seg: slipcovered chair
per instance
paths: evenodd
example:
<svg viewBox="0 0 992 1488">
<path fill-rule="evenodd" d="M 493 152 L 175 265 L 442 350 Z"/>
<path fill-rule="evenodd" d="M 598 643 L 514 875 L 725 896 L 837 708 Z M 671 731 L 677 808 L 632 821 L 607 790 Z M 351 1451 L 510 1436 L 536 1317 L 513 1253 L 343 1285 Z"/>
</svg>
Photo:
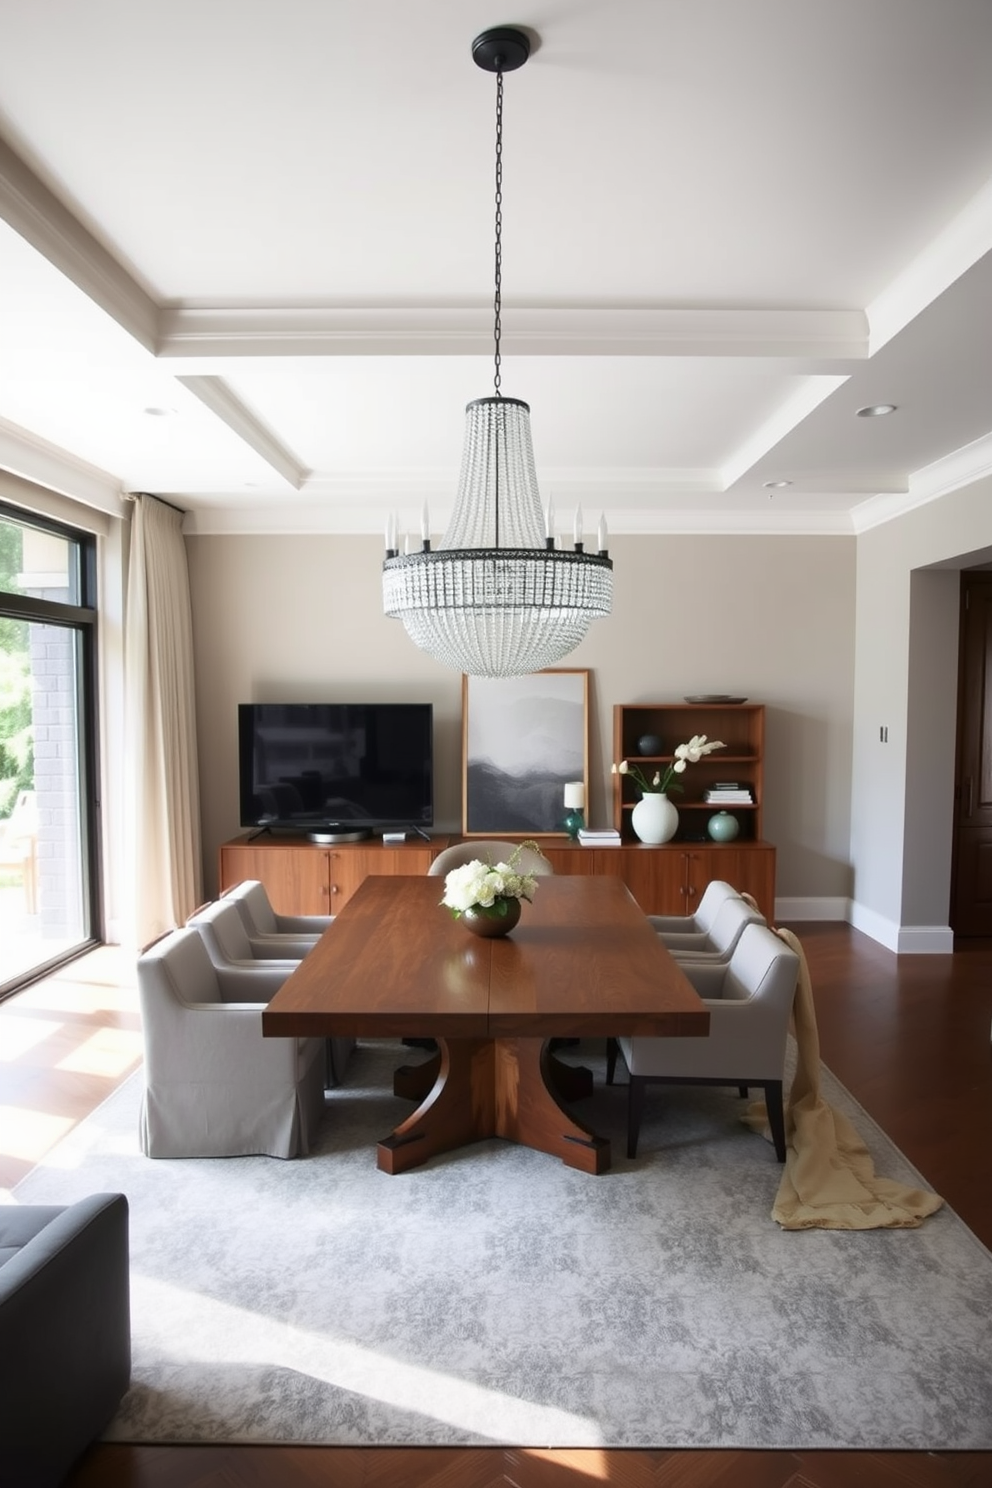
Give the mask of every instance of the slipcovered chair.
<svg viewBox="0 0 992 1488">
<path fill-rule="evenodd" d="M 483 862 L 507 862 L 512 854 L 519 851 L 517 866 L 520 872 L 541 876 L 554 874 L 554 870 L 550 862 L 540 853 L 513 842 L 479 839 L 456 844 L 442 851 L 431 863 L 427 873 L 431 876 L 443 876 L 453 869 L 478 859 Z"/>
<path fill-rule="evenodd" d="M 732 955 L 746 926 L 754 923 L 764 925 L 765 921 L 759 911 L 741 897 L 727 898 L 718 908 L 709 931 L 702 938 L 661 935 L 662 941 L 677 961 L 684 966 L 690 962 L 727 962 Z"/>
<path fill-rule="evenodd" d="M 298 965 L 304 953 L 290 957 L 285 954 L 285 948 L 273 941 L 253 940 L 245 929 L 241 912 L 236 902 L 227 897 L 203 906 L 188 918 L 187 925 L 201 935 L 212 963 L 218 971 L 241 970 L 249 974 L 279 972 L 279 978 L 264 1000 L 268 1000 Z M 325 1084 L 328 1089 L 342 1082 L 347 1061 L 355 1046 L 354 1037 L 336 1037 L 325 1040 Z"/>
<path fill-rule="evenodd" d="M 0 1205 L 0 1482 L 13 1488 L 58 1488 L 81 1453 L 106 1429 L 131 1381 L 128 1208 L 125 1195 L 100 1193 L 64 1206 Z"/>
<path fill-rule="evenodd" d="M 783 1097 L 783 1080 L 787 1032 L 799 975 L 799 956 L 766 925 L 754 922 L 744 928 L 730 961 L 722 965 L 684 962 L 681 967 L 710 1012 L 710 1033 L 702 1037 L 620 1037 L 608 1041 L 607 1084 L 613 1083 L 618 1051 L 622 1055 L 629 1073 L 628 1114 L 628 1157 L 635 1158 L 647 1084 L 653 1083 L 737 1086 L 743 1098 L 753 1084 L 764 1091 L 770 1129 L 778 1161 L 786 1161 Z"/>
<path fill-rule="evenodd" d="M 284 977 L 289 975 L 313 944 L 291 951 L 279 942 L 252 940 L 245 926 L 240 907 L 227 897 L 201 906 L 186 921 L 187 926 L 196 928 L 202 936 L 214 965 L 220 967 L 258 968 L 260 963 L 283 971 Z"/>
<path fill-rule="evenodd" d="M 287 978 L 279 962 L 259 963 L 253 968 L 219 967 L 212 962 L 203 937 L 195 927 L 171 931 L 141 954 L 136 965 L 145 1054 L 145 1089 L 139 1122 L 141 1151 L 153 1158 L 203 1157 L 263 1154 L 286 1158 L 309 1152 L 324 1111 L 324 1040 L 317 1038 L 262 1038 L 262 1011 Z"/>
<path fill-rule="evenodd" d="M 652 926 L 669 946 L 681 943 L 682 948 L 689 949 L 694 944 L 701 946 L 712 925 L 717 912 L 725 900 L 740 898 L 739 892 L 730 884 L 721 880 L 711 880 L 707 885 L 693 914 L 682 916 L 649 914 L 648 919 Z"/>
<path fill-rule="evenodd" d="M 246 880 L 223 892 L 222 901 L 236 904 L 254 954 L 278 957 L 302 957 L 309 951 L 334 919 L 332 915 L 287 915 L 274 911 L 264 884 L 257 880 Z"/>
</svg>

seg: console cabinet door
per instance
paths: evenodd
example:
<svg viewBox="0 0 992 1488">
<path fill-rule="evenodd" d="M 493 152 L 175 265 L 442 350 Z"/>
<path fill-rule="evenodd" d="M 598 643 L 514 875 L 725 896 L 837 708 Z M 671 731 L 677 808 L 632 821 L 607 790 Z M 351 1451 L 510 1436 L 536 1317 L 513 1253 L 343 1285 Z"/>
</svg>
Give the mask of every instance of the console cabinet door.
<svg viewBox="0 0 992 1488">
<path fill-rule="evenodd" d="M 684 854 L 684 908 L 674 912 L 693 914 L 709 882 L 718 879 L 728 882 L 736 889 L 753 897 L 760 911 L 770 923 L 774 923 L 775 865 L 775 849 L 770 845 L 756 845 L 699 847 L 687 845 Z"/>
<path fill-rule="evenodd" d="M 220 850 L 220 867 L 219 884 L 222 892 L 245 880 L 260 880 L 265 887 L 275 913 L 325 915 L 333 911 L 329 909 L 328 868 L 326 851 L 314 848 L 267 846 L 223 845 Z"/>
<path fill-rule="evenodd" d="M 398 875 L 419 876 L 425 875 L 436 852 L 430 844 L 424 843 L 422 847 L 411 845 L 398 846 L 394 848 L 379 846 L 365 850 L 358 848 L 352 849 L 349 854 L 338 854 L 344 860 L 339 867 L 332 863 L 332 881 L 337 873 L 346 874 L 349 887 L 349 897 L 366 877 L 374 874 L 392 876 Z M 341 907 L 340 896 L 334 895 L 337 909 Z M 443 891 L 442 886 L 438 895 L 439 900 Z"/>
<path fill-rule="evenodd" d="M 604 866 L 595 868 L 597 872 L 613 871 L 623 878 L 634 899 L 645 914 L 679 914 L 687 912 L 682 908 L 685 902 L 685 869 L 683 852 L 671 849 L 644 846 L 607 849 L 594 852 L 595 858 L 604 860 Z"/>
</svg>

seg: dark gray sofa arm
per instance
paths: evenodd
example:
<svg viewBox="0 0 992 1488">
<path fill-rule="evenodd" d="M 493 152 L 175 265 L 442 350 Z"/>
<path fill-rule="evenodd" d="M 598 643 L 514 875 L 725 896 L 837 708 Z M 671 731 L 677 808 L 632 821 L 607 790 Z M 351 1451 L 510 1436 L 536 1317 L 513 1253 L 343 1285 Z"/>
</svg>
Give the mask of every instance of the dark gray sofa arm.
<svg viewBox="0 0 992 1488">
<path fill-rule="evenodd" d="M 124 1194 L 96 1194 L 64 1208 L 45 1206 L 0 1206 L 0 1483 L 15 1488 L 56 1488 L 81 1453 L 106 1428 L 130 1382 L 131 1359 L 129 1289 L 128 1204 Z"/>
</svg>

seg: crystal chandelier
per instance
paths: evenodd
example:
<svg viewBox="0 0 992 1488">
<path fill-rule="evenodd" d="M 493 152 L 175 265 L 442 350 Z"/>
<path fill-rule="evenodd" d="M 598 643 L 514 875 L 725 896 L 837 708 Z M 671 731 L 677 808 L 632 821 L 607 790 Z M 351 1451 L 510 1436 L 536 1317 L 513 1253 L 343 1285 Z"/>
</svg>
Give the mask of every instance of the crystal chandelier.
<svg viewBox="0 0 992 1488">
<path fill-rule="evenodd" d="M 528 404 L 502 395 L 500 389 L 503 73 L 523 66 L 531 46 L 524 32 L 506 27 L 488 30 L 474 40 L 472 50 L 476 65 L 496 74 L 494 395 L 467 404 L 465 441 L 454 513 L 438 548 L 432 551 L 425 513 L 421 552 L 399 554 L 392 522 L 389 527 L 383 573 L 384 612 L 402 621 L 413 643 L 445 665 L 473 676 L 502 677 L 528 674 L 556 664 L 582 641 L 592 620 L 611 613 L 613 564 L 607 553 L 605 521 L 599 521 L 598 553 L 585 553 L 579 512 L 576 518 L 573 551 L 555 547 L 553 508 L 543 515 L 532 452 Z"/>
</svg>

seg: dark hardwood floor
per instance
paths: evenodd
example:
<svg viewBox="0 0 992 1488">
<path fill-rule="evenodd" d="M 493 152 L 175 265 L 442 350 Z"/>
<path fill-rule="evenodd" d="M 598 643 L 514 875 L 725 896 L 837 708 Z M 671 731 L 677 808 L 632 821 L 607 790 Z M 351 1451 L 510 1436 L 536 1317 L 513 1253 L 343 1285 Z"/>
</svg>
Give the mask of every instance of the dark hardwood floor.
<svg viewBox="0 0 992 1488">
<path fill-rule="evenodd" d="M 811 967 L 823 1061 L 986 1245 L 992 1248 L 992 941 L 962 941 L 954 955 L 898 957 L 844 924 L 790 924 L 802 938 Z M 451 1488 L 504 1483 L 533 1488 L 603 1483 L 662 1488 L 978 1488 L 992 1486 L 992 1453 L 679 1451 L 544 1451 L 503 1448 L 467 1449 L 133 1446 L 95 1444 L 69 1478 L 67 1488 L 370 1488 L 412 1484 Z M 130 979 L 105 951 L 95 957 L 89 982 L 85 961 L 0 1006 L 0 1103 L 13 1139 L 0 1154 L 0 1183 L 12 1185 L 63 1131 L 106 1095 L 133 1066 L 136 1007 Z M 17 1018 L 20 1042 L 3 1038 L 8 1018 Z M 48 1021 L 52 1031 L 32 1040 L 30 1024 Z M 21 1136 L 16 1136 L 18 1110 L 25 1116 Z"/>
</svg>

